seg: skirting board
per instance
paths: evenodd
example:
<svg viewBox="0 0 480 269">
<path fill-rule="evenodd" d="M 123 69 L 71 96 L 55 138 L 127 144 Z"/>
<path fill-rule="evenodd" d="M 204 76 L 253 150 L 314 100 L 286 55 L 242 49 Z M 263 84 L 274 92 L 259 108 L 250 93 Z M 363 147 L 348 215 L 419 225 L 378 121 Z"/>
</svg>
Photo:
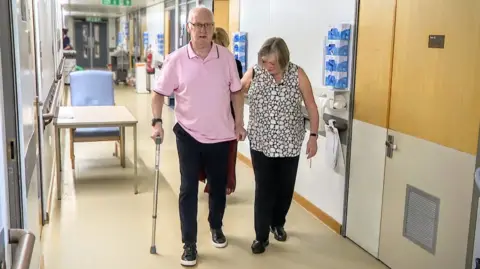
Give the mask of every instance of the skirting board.
<svg viewBox="0 0 480 269">
<path fill-rule="evenodd" d="M 339 234 L 341 233 L 341 224 L 334 219 L 322 210 L 313 204 L 305 198 L 296 192 L 294 194 L 294 201 L 301 206 L 306 210 L 312 214 L 335 232 Z M 253 169 L 253 167 L 250 159 L 241 153 L 237 153 L 237 158 L 249 167 Z"/>
<path fill-rule="evenodd" d="M 39 269 L 44 269 L 45 267 L 44 255 L 42 254 L 40 258 L 40 262 Z"/>
</svg>

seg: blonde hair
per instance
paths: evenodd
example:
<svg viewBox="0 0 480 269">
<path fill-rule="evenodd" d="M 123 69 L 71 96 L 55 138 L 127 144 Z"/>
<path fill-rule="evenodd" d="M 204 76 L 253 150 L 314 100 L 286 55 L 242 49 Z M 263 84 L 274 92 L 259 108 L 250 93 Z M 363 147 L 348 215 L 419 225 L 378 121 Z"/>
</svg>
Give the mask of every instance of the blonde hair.
<svg viewBox="0 0 480 269">
<path fill-rule="evenodd" d="M 222 46 L 227 47 L 230 45 L 230 42 L 228 34 L 225 29 L 224 29 L 220 27 L 216 27 L 213 36 L 213 42 L 217 44 Z"/>
<path fill-rule="evenodd" d="M 261 64 L 262 62 L 262 57 L 268 56 L 272 54 L 276 54 L 277 61 L 282 70 L 286 69 L 290 60 L 290 55 L 288 47 L 286 43 L 282 38 L 276 37 L 268 38 L 261 47 L 258 53 L 258 63 Z"/>
</svg>

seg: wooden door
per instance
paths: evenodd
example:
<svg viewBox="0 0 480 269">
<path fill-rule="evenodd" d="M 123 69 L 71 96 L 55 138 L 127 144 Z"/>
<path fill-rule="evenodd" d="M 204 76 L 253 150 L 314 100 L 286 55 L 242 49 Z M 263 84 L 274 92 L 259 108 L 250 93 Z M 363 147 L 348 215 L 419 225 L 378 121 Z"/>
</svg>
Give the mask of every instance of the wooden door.
<svg viewBox="0 0 480 269">
<path fill-rule="evenodd" d="M 229 8 L 230 10 L 229 4 L 229 0 L 215 0 L 214 3 L 214 17 L 215 25 L 216 27 L 220 27 L 226 30 L 227 31 L 229 31 Z"/>
<path fill-rule="evenodd" d="M 346 235 L 357 244 L 374 256 L 378 258 L 385 165 L 385 140 L 387 135 L 389 108 L 394 29 L 396 0 L 368 0 L 360 2 L 359 13 L 355 81 L 354 118 L 351 125 L 352 133 L 349 182 L 348 191 L 348 207 L 347 214 Z"/>
<path fill-rule="evenodd" d="M 393 269 L 409 268 L 414 269 L 436 268 L 455 269 L 465 268 L 473 185 L 473 176 L 480 118 L 480 15 L 480 0 L 464 0 L 460 2 L 453 0 L 402 0 L 397 1 L 391 88 L 388 138 L 396 148 L 386 160 L 380 239 L 379 258 Z"/>
</svg>

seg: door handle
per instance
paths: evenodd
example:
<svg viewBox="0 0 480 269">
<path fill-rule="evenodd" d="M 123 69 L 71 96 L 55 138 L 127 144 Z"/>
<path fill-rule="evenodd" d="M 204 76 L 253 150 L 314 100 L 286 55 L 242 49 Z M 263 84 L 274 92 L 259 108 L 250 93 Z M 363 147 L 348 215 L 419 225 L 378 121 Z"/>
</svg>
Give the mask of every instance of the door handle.
<svg viewBox="0 0 480 269">
<path fill-rule="evenodd" d="M 392 149 L 392 150 L 396 150 L 397 149 L 397 145 L 392 143 L 393 142 L 386 141 L 386 146 Z"/>
<path fill-rule="evenodd" d="M 36 239 L 34 234 L 26 230 L 20 229 L 9 229 L 9 244 L 18 244 L 18 245 L 15 251 L 12 263 L 12 269 L 29 269 L 32 256 L 34 248 L 35 241 Z"/>
<path fill-rule="evenodd" d="M 394 142 L 394 137 L 392 135 L 388 135 L 387 137 L 387 141 L 385 142 L 386 148 L 386 155 L 387 157 L 391 158 L 393 157 L 393 153 L 396 149 L 397 151 L 397 146 Z"/>
</svg>

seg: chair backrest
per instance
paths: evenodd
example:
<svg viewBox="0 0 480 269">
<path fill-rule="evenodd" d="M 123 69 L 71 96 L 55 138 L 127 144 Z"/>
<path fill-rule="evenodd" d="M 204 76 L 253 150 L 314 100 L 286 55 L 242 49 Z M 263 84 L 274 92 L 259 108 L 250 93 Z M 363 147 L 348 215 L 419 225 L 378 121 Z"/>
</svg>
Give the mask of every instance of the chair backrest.
<svg viewBox="0 0 480 269">
<path fill-rule="evenodd" d="M 70 73 L 70 90 L 71 96 L 70 100 L 72 106 L 106 106 L 115 104 L 114 96 L 113 75 L 112 71 L 90 70 L 85 71 L 79 71 Z"/>
</svg>

